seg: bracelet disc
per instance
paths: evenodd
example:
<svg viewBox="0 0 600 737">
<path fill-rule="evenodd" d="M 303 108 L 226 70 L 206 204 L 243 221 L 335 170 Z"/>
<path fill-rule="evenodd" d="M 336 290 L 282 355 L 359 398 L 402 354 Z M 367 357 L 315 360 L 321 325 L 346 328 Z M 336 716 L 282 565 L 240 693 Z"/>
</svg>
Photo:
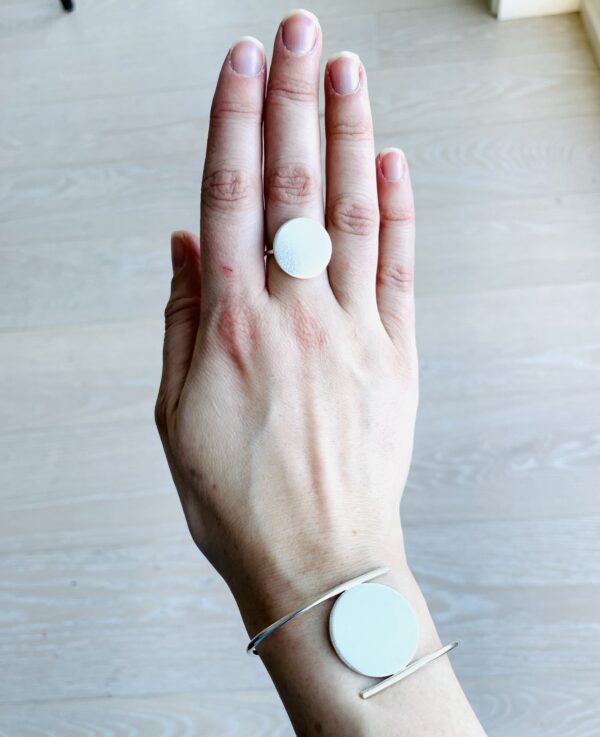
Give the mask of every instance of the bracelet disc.
<svg viewBox="0 0 600 737">
<path fill-rule="evenodd" d="M 329 622 L 330 639 L 337 654 L 348 667 L 366 676 L 383 677 L 398 673 L 412 660 L 417 649 L 419 633 L 418 623 L 414 612 L 407 599 L 391 587 L 378 583 L 364 583 L 345 592 L 338 597 L 331 611 Z"/>
</svg>

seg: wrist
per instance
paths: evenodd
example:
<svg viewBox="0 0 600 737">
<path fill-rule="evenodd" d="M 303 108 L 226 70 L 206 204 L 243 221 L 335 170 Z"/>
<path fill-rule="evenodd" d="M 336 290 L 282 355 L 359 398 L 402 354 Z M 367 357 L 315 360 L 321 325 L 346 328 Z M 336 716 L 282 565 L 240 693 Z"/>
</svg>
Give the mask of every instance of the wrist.
<svg viewBox="0 0 600 737">
<path fill-rule="evenodd" d="M 330 599 L 301 614 L 271 634 L 258 646 L 257 651 L 279 691 L 287 707 L 296 700 L 295 691 L 289 689 L 289 683 L 300 683 L 320 701 L 322 709 L 327 713 L 336 712 L 347 726 L 343 733 L 363 737 L 382 733 L 372 722 L 373 708 L 390 703 L 394 696 L 389 693 L 378 696 L 374 706 L 369 702 L 368 708 L 357 696 L 362 689 L 372 684 L 366 677 L 347 667 L 335 653 L 329 637 L 329 618 L 335 599 Z M 268 622 L 261 622 L 248 632 L 253 636 L 266 624 L 270 624 L 281 616 L 310 601 L 334 586 L 383 564 L 390 565 L 390 570 L 375 581 L 390 586 L 406 598 L 414 610 L 419 626 L 419 640 L 414 660 L 438 650 L 441 644 L 422 594 L 404 559 L 395 561 L 390 558 L 386 561 L 368 562 L 360 567 L 334 579 L 324 578 L 321 586 L 314 589 L 308 597 L 292 602 L 285 611 L 275 611 Z M 449 663 L 445 661 L 428 666 L 430 674 L 450 669 Z M 297 716 L 291 711 L 289 715 L 303 727 L 297 733 L 305 733 L 304 710 Z M 422 682 L 422 675 L 415 678 Z"/>
</svg>

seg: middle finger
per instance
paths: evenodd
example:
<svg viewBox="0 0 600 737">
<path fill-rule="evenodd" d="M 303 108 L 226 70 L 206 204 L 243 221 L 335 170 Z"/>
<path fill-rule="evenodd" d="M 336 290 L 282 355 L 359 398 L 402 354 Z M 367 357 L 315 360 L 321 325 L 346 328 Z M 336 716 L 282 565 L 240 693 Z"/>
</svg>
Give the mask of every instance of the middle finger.
<svg viewBox="0 0 600 737">
<path fill-rule="evenodd" d="M 265 110 L 265 199 L 267 243 L 271 246 L 276 231 L 287 220 L 297 217 L 308 217 L 324 223 L 321 168 L 319 115 L 318 110 L 320 62 L 322 42 L 321 33 L 317 18 L 307 11 L 297 9 L 282 21 L 275 40 L 267 91 Z M 327 284 L 326 272 L 313 279 L 303 280 L 294 279 L 283 272 L 271 257 L 268 262 L 267 284 L 270 292 L 282 297 L 302 291 L 311 293 Z"/>
</svg>

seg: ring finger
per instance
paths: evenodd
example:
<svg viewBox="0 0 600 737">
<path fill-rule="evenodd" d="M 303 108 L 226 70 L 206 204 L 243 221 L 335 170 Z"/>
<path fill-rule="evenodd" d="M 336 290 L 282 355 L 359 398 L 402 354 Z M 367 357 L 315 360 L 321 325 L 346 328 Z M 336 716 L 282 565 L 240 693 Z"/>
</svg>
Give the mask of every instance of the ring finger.
<svg viewBox="0 0 600 737">
<path fill-rule="evenodd" d="M 327 198 L 326 208 L 327 224 L 333 243 L 333 253 L 329 268 L 329 278 L 332 289 L 341 305 L 348 311 L 366 318 L 373 317 L 377 314 L 375 282 L 378 257 L 379 216 L 374 149 L 373 125 L 367 87 L 366 72 L 359 58 L 351 52 L 343 52 L 328 60 L 325 76 L 325 107 Z"/>
</svg>

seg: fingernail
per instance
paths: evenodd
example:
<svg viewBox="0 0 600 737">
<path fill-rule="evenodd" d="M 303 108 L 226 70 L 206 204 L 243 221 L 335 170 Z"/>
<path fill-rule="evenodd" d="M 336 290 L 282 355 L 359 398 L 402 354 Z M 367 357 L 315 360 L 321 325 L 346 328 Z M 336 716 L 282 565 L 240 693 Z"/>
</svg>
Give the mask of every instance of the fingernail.
<svg viewBox="0 0 600 737">
<path fill-rule="evenodd" d="M 389 181 L 400 181 L 404 175 L 406 167 L 405 155 L 398 149 L 387 149 L 380 154 L 380 163 L 381 171 L 385 179 Z"/>
<path fill-rule="evenodd" d="M 184 266 L 186 259 L 186 248 L 178 232 L 174 232 L 171 236 L 171 249 L 172 267 L 174 273 L 180 270 Z"/>
<path fill-rule="evenodd" d="M 359 77 L 360 61 L 358 56 L 351 52 L 343 51 L 329 59 L 328 64 L 328 71 L 332 86 L 335 92 L 341 95 L 345 95 L 350 94 L 356 91 L 359 85 Z"/>
<path fill-rule="evenodd" d="M 311 12 L 301 9 L 291 11 L 282 21 L 282 37 L 283 43 L 288 50 L 294 53 L 302 55 L 311 51 L 315 44 L 317 36 L 317 18 Z"/>
<path fill-rule="evenodd" d="M 244 36 L 235 43 L 230 52 L 229 58 L 231 66 L 236 73 L 245 76 L 257 76 L 263 69 L 265 62 L 265 57 L 264 48 L 260 41 L 250 36 Z"/>
</svg>

